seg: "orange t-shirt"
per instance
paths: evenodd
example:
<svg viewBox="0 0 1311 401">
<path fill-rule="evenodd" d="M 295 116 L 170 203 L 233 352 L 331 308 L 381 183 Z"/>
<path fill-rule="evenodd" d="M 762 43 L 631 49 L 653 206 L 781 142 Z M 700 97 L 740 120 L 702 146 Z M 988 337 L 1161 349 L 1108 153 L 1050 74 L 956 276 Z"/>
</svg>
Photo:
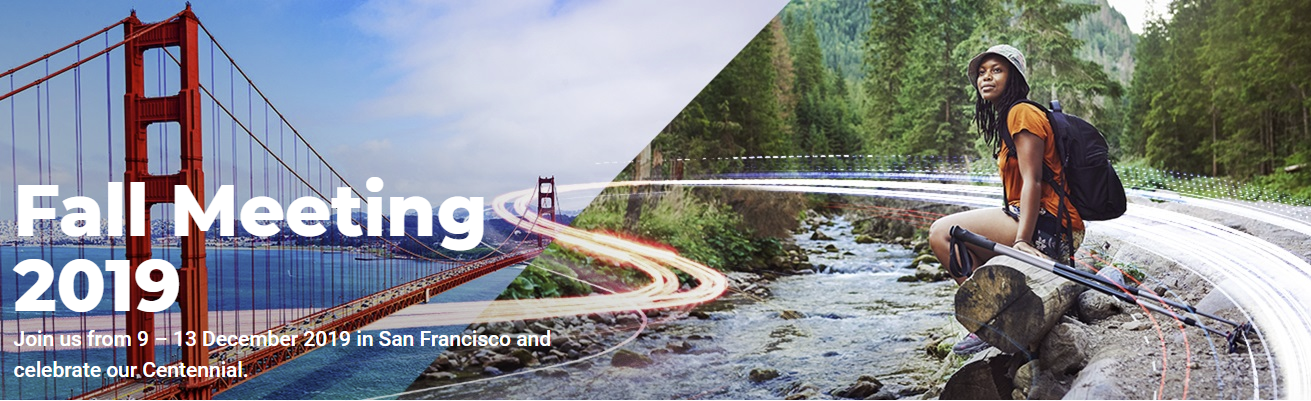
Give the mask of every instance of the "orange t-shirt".
<svg viewBox="0 0 1311 401">
<path fill-rule="evenodd" d="M 1026 131 L 1035 135 L 1043 141 L 1043 160 L 1048 169 L 1054 172 L 1057 182 L 1064 183 L 1063 170 L 1057 154 L 1052 128 L 1044 112 L 1031 104 L 1021 103 L 1011 107 L 1007 117 L 1008 127 L 1013 137 L 1021 132 Z M 1018 160 L 1009 156 L 1010 148 L 1002 141 L 998 160 L 1001 179 L 1006 192 L 1008 205 L 1018 205 L 1020 201 L 1020 194 L 1023 181 L 1019 168 Z M 1060 216 L 1056 213 L 1060 204 L 1060 197 L 1050 185 L 1043 185 L 1041 202 L 1044 209 L 1054 216 Z M 1069 199 L 1066 199 L 1066 208 L 1072 220 L 1070 228 L 1074 230 L 1084 230 L 1084 224 L 1076 209 Z"/>
</svg>

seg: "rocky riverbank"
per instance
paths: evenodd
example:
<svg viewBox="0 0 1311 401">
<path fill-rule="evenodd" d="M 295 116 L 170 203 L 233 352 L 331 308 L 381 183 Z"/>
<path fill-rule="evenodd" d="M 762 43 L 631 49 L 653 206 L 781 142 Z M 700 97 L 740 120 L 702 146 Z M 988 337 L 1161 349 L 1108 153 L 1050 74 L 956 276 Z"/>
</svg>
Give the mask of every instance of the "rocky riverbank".
<svg viewBox="0 0 1311 401">
<path fill-rule="evenodd" d="M 1240 353 L 1226 353 L 1225 340 L 1095 292 L 1084 292 L 1077 303 L 1046 336 L 1034 354 L 1014 356 L 989 351 L 968 359 L 950 355 L 950 347 L 965 334 L 954 318 L 952 302 L 956 290 L 922 242 L 910 237 L 869 231 L 858 212 L 840 217 L 808 213 L 788 249 L 767 268 L 729 274 L 734 289 L 718 300 L 692 309 L 616 313 L 470 326 L 467 333 L 552 333 L 551 347 L 448 349 L 413 383 L 411 398 L 756 398 L 817 399 L 925 399 L 960 396 L 945 391 L 947 381 L 964 366 L 981 364 L 992 367 L 990 398 L 1249 398 L 1253 394 L 1268 395 L 1281 379 L 1262 343 L 1251 338 Z M 1143 249 L 1093 232 L 1084 244 L 1098 253 L 1082 261 L 1100 268 L 1113 265 L 1145 282 L 1144 288 L 1207 308 L 1227 318 L 1242 320 L 1239 311 L 1212 293 L 1212 286 L 1184 267 Z"/>
<path fill-rule="evenodd" d="M 449 348 L 413 384 L 410 390 L 433 389 L 409 394 L 412 398 L 482 397 L 515 398 L 788 398 L 792 399 L 877 398 L 886 399 L 932 397 L 959 361 L 941 353 L 943 341 L 961 335 L 951 324 L 949 300 L 955 285 L 945 282 L 898 282 L 917 257 L 913 240 L 892 238 L 894 243 L 858 241 L 848 219 L 811 214 L 785 253 L 764 270 L 728 273 L 732 290 L 718 300 L 689 310 L 646 311 L 646 328 L 641 314 L 632 312 L 474 325 L 466 333 L 552 333 L 552 347 Z M 815 232 L 811 223 L 833 239 L 809 239 Z"/>
</svg>

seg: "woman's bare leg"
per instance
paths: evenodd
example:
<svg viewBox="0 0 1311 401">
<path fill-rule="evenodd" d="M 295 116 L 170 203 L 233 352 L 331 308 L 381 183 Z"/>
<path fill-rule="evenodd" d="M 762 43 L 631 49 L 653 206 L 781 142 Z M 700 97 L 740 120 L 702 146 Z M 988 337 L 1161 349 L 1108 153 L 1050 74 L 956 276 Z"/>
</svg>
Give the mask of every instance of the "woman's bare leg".
<svg viewBox="0 0 1311 401">
<path fill-rule="evenodd" d="M 944 217 L 934 222 L 931 226 L 928 239 L 931 247 L 938 260 L 946 267 L 949 260 L 950 230 L 952 226 L 958 226 L 994 241 L 1006 245 L 1012 245 L 1019 224 L 1000 208 L 984 208 L 954 214 Z M 997 254 L 969 244 L 974 256 L 972 270 Z M 966 277 L 954 277 L 958 284 L 964 281 Z"/>
</svg>

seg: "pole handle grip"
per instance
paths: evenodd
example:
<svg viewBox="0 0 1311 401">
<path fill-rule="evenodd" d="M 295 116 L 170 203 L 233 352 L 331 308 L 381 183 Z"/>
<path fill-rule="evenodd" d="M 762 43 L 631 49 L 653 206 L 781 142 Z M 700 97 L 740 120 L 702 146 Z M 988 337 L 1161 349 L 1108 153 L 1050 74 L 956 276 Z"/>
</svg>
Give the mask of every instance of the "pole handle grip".
<svg viewBox="0 0 1311 401">
<path fill-rule="evenodd" d="M 950 235 L 957 240 L 966 242 L 987 250 L 996 252 L 997 243 L 981 235 L 969 231 L 958 226 L 953 226 L 950 230 Z"/>
</svg>

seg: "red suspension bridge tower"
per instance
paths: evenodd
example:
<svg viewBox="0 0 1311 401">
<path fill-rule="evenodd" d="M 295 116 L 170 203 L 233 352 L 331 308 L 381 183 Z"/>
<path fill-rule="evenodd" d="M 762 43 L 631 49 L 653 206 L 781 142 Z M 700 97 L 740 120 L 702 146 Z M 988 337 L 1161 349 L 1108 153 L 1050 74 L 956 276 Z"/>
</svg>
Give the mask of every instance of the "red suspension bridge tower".
<svg viewBox="0 0 1311 401">
<path fill-rule="evenodd" d="M 200 206 L 204 207 L 204 175 L 202 167 L 201 108 L 198 53 L 198 21 L 189 6 L 178 18 L 152 24 L 144 24 L 138 20 L 134 11 L 125 24 L 125 52 L 126 92 L 124 97 L 125 123 L 125 162 L 124 181 L 127 185 L 126 197 L 128 205 L 135 194 L 132 183 L 144 183 L 145 216 L 135 216 L 133 208 L 127 208 L 126 219 L 130 222 L 144 222 L 143 232 L 131 231 L 126 241 L 126 255 L 130 261 L 133 278 L 141 263 L 151 259 L 150 205 L 174 203 L 174 187 L 184 184 Z M 182 223 L 189 226 L 188 235 L 180 238 L 181 257 L 179 295 L 177 301 L 181 310 L 181 330 L 198 334 L 209 329 L 207 297 L 208 288 L 204 234 L 191 219 Z M 145 97 L 144 53 L 147 49 L 177 47 L 180 59 L 180 90 L 175 96 Z M 166 175 L 153 175 L 148 172 L 149 163 L 147 129 L 150 124 L 176 122 L 180 127 L 180 168 L 177 173 Z M 127 314 L 127 330 L 134 338 L 142 331 L 149 333 L 144 344 L 134 342 L 127 352 L 128 363 L 141 369 L 146 362 L 155 362 L 155 329 L 154 314 L 132 309 Z M 207 348 L 199 344 L 188 346 L 183 344 L 181 361 L 189 366 L 209 365 Z M 180 397 L 189 399 L 209 398 L 209 393 L 200 379 L 190 377 L 182 387 Z M 135 306 L 144 298 L 151 298 L 159 295 L 145 292 L 134 283 L 130 291 L 131 304 Z M 133 34 L 152 27 L 150 31 L 137 37 Z"/>
<path fill-rule="evenodd" d="M 540 218 L 546 218 L 553 222 L 556 222 L 556 207 L 557 201 L 554 177 L 539 177 L 539 181 L 537 187 L 537 213 Z M 537 238 L 537 243 L 539 247 L 543 246 L 543 240 L 540 234 Z"/>
</svg>

